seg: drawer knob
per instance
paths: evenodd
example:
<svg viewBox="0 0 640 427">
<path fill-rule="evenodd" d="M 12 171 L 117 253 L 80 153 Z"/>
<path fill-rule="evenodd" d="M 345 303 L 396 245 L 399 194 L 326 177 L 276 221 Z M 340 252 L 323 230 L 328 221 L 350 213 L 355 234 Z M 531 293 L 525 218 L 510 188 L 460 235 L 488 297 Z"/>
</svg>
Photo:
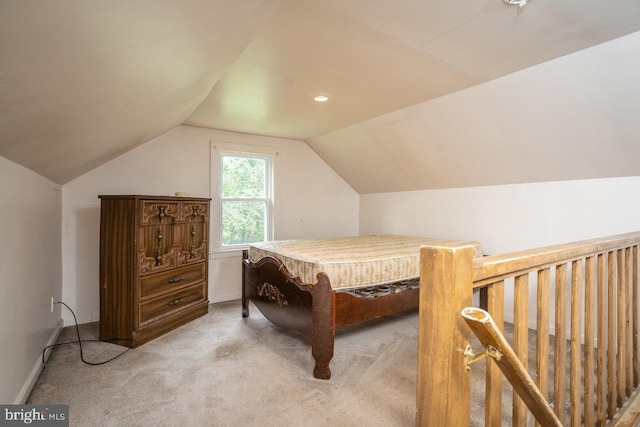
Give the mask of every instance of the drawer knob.
<svg viewBox="0 0 640 427">
<path fill-rule="evenodd" d="M 182 277 L 176 277 L 171 279 L 170 278 L 169 283 L 176 283 L 181 281 L 185 279 Z"/>
<path fill-rule="evenodd" d="M 167 305 L 172 306 L 182 303 L 184 299 L 182 298 L 180 299 L 176 299 L 172 301 Z"/>
</svg>

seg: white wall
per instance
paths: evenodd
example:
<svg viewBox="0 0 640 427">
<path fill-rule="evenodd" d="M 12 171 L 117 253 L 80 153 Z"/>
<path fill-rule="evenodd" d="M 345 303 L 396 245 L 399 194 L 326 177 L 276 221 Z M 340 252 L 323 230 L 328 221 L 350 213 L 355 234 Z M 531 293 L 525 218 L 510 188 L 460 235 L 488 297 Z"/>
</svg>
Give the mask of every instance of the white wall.
<svg viewBox="0 0 640 427">
<path fill-rule="evenodd" d="M 479 241 L 488 255 L 640 230 L 640 177 L 617 178 L 508 185 L 361 195 L 360 202 L 360 234 L 385 232 Z"/>
<path fill-rule="evenodd" d="M 478 241 L 482 244 L 485 254 L 495 254 L 636 231 L 640 231 L 640 177 L 617 178 L 510 185 L 361 195 L 360 212 L 360 234 L 389 233 Z M 505 319 L 512 320 L 512 302 L 513 294 L 507 286 L 505 292 Z M 530 288 L 530 313 L 534 316 L 535 288 L 532 284 Z M 531 327 L 535 327 L 535 316 L 528 321 Z"/>
<path fill-rule="evenodd" d="M 61 189 L 58 185 L 35 173 L 0 156 L 0 233 L 3 249 L 0 259 L 0 275 L 2 282 L 0 289 L 0 299 L 3 303 L 0 315 L 0 403 L 24 403 L 41 369 L 41 356 L 44 347 L 53 341 L 59 332 L 60 306 L 56 305 L 51 314 L 51 297 L 59 298 L 62 292 L 61 249 Z"/>
<path fill-rule="evenodd" d="M 64 301 L 75 309 L 81 324 L 99 319 L 99 227 L 100 205 L 98 194 L 129 194 L 172 195 L 177 191 L 188 191 L 195 197 L 210 197 L 210 188 L 216 189 L 217 183 L 210 179 L 210 152 L 211 142 L 274 147 L 278 152 L 275 181 L 275 239 L 352 235 L 358 235 L 358 194 L 301 141 L 262 137 L 193 127 L 181 126 L 66 184 L 63 188 L 63 234 L 62 238 L 64 275 L 62 296 Z M 209 266 L 209 299 L 213 302 L 239 298 L 241 294 L 241 253 L 212 253 Z M 73 320 L 63 313 L 66 325 Z"/>
</svg>

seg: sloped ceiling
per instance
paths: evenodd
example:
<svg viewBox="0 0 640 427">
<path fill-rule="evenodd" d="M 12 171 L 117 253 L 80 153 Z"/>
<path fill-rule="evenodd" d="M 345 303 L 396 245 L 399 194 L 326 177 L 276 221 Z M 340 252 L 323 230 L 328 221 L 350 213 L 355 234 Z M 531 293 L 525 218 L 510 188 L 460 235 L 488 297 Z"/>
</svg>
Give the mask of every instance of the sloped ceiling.
<svg viewBox="0 0 640 427">
<path fill-rule="evenodd" d="M 532 0 L 523 8 L 504 4 L 501 0 L 351 0 L 194 0 L 100 1 L 96 0 L 22 1 L 0 0 L 0 154 L 61 184 L 181 124 L 304 140 L 360 193 L 579 178 L 585 177 L 581 171 L 545 174 L 537 163 L 521 162 L 526 150 L 505 150 L 504 144 L 469 140 L 470 130 L 452 137 L 462 122 L 423 120 L 445 114 L 457 102 L 474 106 L 466 112 L 482 110 L 480 99 L 498 81 L 497 91 L 510 92 L 509 81 L 498 78 L 640 30 L 640 2 L 607 2 L 600 0 Z M 478 156 L 463 156 L 467 142 L 489 159 L 503 158 L 483 180 L 475 172 Z M 453 167 L 468 171 L 469 179 L 455 178 L 450 172 Z M 330 94 L 330 101 L 316 104 L 311 98 L 318 93 Z M 590 165 L 601 151 L 580 160 Z M 540 147 L 542 159 L 550 156 L 548 146 Z M 608 169 L 594 172 L 599 176 L 612 176 Z M 507 132 L 501 141 L 513 140 L 515 134 Z M 461 93 L 471 93 L 471 98 L 454 98 Z M 533 71 L 536 83 L 544 79 Z M 519 161 L 521 168 L 506 167 Z M 406 173 L 407 165 L 418 173 Z"/>
<path fill-rule="evenodd" d="M 0 154 L 58 183 L 64 183 L 181 124 L 201 103 L 230 66 L 250 43 L 277 6 L 277 2 L 260 0 L 211 0 L 189 1 L 157 0 L 69 0 L 53 1 L 31 0 L 22 1 L 0 0 Z"/>
</svg>

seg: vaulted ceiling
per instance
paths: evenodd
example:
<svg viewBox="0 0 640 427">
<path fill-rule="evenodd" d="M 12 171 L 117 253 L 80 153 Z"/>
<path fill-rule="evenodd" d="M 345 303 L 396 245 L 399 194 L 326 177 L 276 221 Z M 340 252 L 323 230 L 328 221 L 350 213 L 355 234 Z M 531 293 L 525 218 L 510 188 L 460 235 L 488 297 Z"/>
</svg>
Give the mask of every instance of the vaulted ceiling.
<svg viewBox="0 0 640 427">
<path fill-rule="evenodd" d="M 181 124 L 304 140 L 359 192 L 393 191 L 470 185 L 469 181 L 453 179 L 436 167 L 425 168 L 419 180 L 409 175 L 399 180 L 380 173 L 391 150 L 402 149 L 410 160 L 416 145 L 440 164 L 465 148 L 438 140 L 438 123 L 425 136 L 424 132 L 407 133 L 405 127 L 420 126 L 423 116 L 413 119 L 416 109 L 433 117 L 432 101 L 528 68 L 640 30 L 640 3 L 593 0 L 532 0 L 524 7 L 506 5 L 502 0 L 233 0 L 112 0 L 0 1 L 0 154 L 62 184 Z M 539 176 L 508 177 L 498 175 L 475 185 L 541 180 Z M 405 111 L 402 129 L 393 130 L 398 111 Z M 328 94 L 330 100 L 321 104 L 311 100 L 318 93 Z M 546 180 L 582 178 L 580 172 L 573 176 L 548 176 Z M 370 136 L 382 129 L 387 131 L 383 139 Z"/>
</svg>

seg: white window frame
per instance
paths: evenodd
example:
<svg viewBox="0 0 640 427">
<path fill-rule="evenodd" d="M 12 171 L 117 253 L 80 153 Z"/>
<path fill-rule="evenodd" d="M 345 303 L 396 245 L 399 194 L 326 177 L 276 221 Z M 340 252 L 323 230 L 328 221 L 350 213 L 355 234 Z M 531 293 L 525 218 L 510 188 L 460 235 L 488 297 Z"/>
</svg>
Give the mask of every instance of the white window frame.
<svg viewBox="0 0 640 427">
<path fill-rule="evenodd" d="M 261 201 L 267 201 L 265 230 L 266 240 L 272 240 L 274 233 L 273 207 L 274 203 L 274 180 L 275 160 L 278 154 L 274 148 L 268 147 L 223 143 L 218 143 L 211 141 L 211 186 L 212 212 L 211 241 L 219 254 L 226 254 L 235 253 L 247 248 L 248 244 L 222 245 L 222 165 L 223 155 L 252 158 L 266 159 L 266 197 L 255 199 Z M 253 199 L 234 199 L 238 200 L 253 200 Z"/>
</svg>

